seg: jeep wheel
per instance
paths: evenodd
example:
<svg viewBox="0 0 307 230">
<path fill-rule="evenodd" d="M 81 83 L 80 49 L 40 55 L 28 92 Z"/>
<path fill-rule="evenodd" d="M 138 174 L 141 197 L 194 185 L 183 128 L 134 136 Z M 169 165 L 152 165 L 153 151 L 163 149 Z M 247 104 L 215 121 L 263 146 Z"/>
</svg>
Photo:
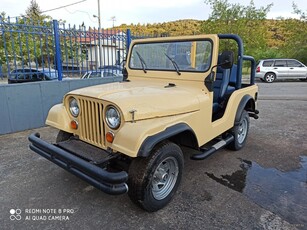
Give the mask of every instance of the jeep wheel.
<svg viewBox="0 0 307 230">
<path fill-rule="evenodd" d="M 151 153 L 147 158 L 137 158 L 132 161 L 129 170 L 129 177 L 128 181 L 129 189 L 128 194 L 131 200 L 145 210 L 151 212 L 156 211 L 166 206 L 170 202 L 176 191 L 180 183 L 182 175 L 184 161 L 182 152 L 179 146 L 170 142 L 164 142 L 155 147 Z"/>
<path fill-rule="evenodd" d="M 56 143 L 57 143 L 68 140 L 72 135 L 73 134 L 60 130 L 58 134 L 56 139 Z"/>
<path fill-rule="evenodd" d="M 244 147 L 247 137 L 249 129 L 249 122 L 250 124 L 249 116 L 247 112 L 244 109 L 241 115 L 240 120 L 237 125 L 236 125 L 231 129 L 231 133 L 234 137 L 234 141 L 230 143 L 227 147 L 228 148 L 232 150 L 239 150 Z"/>
<path fill-rule="evenodd" d="M 264 77 L 265 82 L 267 83 L 271 83 L 276 79 L 276 75 L 273 73 L 267 73 Z"/>
</svg>

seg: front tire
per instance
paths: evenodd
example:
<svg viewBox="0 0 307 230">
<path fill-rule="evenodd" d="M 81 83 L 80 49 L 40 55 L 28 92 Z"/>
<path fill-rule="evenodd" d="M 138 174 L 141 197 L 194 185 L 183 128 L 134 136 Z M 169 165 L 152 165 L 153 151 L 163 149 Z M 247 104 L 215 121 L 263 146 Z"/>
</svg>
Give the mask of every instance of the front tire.
<svg viewBox="0 0 307 230">
<path fill-rule="evenodd" d="M 244 146 L 246 142 L 249 130 L 249 126 L 250 122 L 249 116 L 246 110 L 243 110 L 239 121 L 238 124 L 233 127 L 230 132 L 234 137 L 234 141 L 230 143 L 227 147 L 229 149 L 237 151 L 244 147 Z"/>
<path fill-rule="evenodd" d="M 64 131 L 60 130 L 58 134 L 56 139 L 56 143 L 57 143 L 68 140 L 71 136 L 72 138 L 72 134 Z"/>
<path fill-rule="evenodd" d="M 150 155 L 145 158 L 137 158 L 133 160 L 129 168 L 129 175 L 128 184 L 129 188 L 128 195 L 133 202 L 148 212 L 154 212 L 166 206 L 170 202 L 176 191 L 179 185 L 181 180 L 184 162 L 182 151 L 179 146 L 171 142 L 163 142 L 154 148 Z"/>
</svg>

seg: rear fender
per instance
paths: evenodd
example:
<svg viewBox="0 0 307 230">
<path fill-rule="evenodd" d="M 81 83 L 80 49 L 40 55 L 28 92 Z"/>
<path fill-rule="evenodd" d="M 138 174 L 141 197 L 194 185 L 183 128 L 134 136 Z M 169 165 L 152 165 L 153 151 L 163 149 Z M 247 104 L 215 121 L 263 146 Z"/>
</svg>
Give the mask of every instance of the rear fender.
<svg viewBox="0 0 307 230">
<path fill-rule="evenodd" d="M 243 110 L 249 111 L 251 112 L 255 112 L 255 103 L 254 98 L 249 95 L 245 95 L 241 100 L 238 106 L 235 118 L 235 125 L 237 125 L 240 120 Z"/>
</svg>

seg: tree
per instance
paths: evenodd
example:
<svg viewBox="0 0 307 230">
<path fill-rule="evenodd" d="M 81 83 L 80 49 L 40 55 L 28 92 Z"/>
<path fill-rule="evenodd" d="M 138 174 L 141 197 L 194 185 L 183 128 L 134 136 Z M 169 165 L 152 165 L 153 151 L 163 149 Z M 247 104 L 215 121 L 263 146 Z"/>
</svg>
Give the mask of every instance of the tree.
<svg viewBox="0 0 307 230">
<path fill-rule="evenodd" d="M 294 58 L 299 60 L 307 64 L 307 55 L 306 57 L 307 51 L 307 20 L 306 13 L 299 9 L 297 5 L 293 2 L 293 9 L 295 14 L 299 15 L 300 19 L 289 19 L 285 20 L 284 27 L 287 32 L 286 36 L 285 37 L 285 42 L 283 48 L 284 51 L 286 56 L 290 58 Z"/>
<path fill-rule="evenodd" d="M 300 19 L 304 21 L 307 21 L 307 15 L 306 17 L 307 12 L 304 12 L 300 9 L 298 7 L 295 3 L 294 1 L 292 5 L 292 6 L 295 14 L 300 15 Z"/>
<path fill-rule="evenodd" d="M 202 27 L 202 32 L 207 33 L 223 33 L 238 34 L 244 40 L 244 44 L 245 52 L 256 57 L 254 58 L 258 59 L 260 54 L 259 50 L 265 51 L 267 48 L 267 29 L 263 26 L 266 16 L 270 9 L 273 5 L 272 3 L 264 7 L 256 8 L 252 0 L 249 5 L 245 6 L 238 4 L 232 4 L 227 1 L 229 0 L 205 0 L 205 2 L 211 6 L 212 12 L 207 20 L 203 22 Z M 228 44 L 221 44 L 222 48 L 227 49 L 233 45 L 226 43 Z"/>
<path fill-rule="evenodd" d="M 51 21 L 51 17 L 43 14 L 41 9 L 36 1 L 37 0 L 31 0 L 29 5 L 25 12 L 25 16 L 24 17 L 27 21 L 37 25 L 42 24 L 47 20 L 47 21 Z"/>
</svg>

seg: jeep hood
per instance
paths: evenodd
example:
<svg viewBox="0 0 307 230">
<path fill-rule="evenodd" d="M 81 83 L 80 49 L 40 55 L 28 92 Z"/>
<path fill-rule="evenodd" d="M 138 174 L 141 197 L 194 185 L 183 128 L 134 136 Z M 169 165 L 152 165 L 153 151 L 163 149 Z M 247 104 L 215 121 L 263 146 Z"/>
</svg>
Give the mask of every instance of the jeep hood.
<svg viewBox="0 0 307 230">
<path fill-rule="evenodd" d="M 71 94 L 94 98 L 98 98 L 116 105 L 121 111 L 125 121 L 132 121 L 132 114 L 129 112 L 135 109 L 134 120 L 140 120 L 182 114 L 199 110 L 199 103 L 197 95 L 194 88 L 194 95 L 193 91 L 181 86 L 175 86 L 165 87 L 169 84 L 156 84 L 152 85 L 152 83 L 147 81 L 145 82 L 132 82 L 119 82 L 108 84 L 104 84 L 75 90 L 69 93 L 71 96 Z"/>
</svg>

